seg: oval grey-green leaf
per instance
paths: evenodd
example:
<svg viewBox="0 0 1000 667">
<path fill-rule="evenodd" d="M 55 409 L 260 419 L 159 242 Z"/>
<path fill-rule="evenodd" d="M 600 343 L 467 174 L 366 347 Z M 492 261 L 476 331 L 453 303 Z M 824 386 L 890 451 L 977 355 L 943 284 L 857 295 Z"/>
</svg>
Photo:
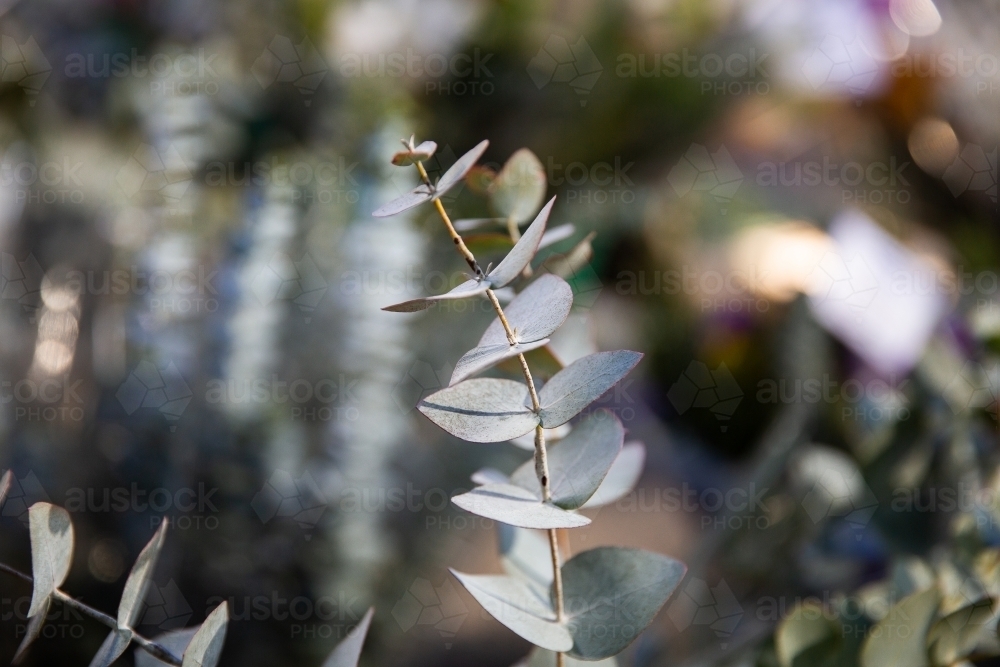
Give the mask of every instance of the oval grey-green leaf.
<svg viewBox="0 0 1000 667">
<path fill-rule="evenodd" d="M 500 575 L 469 575 L 450 570 L 477 601 L 498 621 L 519 636 L 537 646 L 559 652 L 568 651 L 573 645 L 573 640 L 567 628 L 556 622 L 555 613 L 549 601 L 541 597 L 523 582 L 512 577 Z"/>
<path fill-rule="evenodd" d="M 538 416 L 526 407 L 528 392 L 527 386 L 514 381 L 488 378 L 477 378 L 468 380 L 436 392 L 422 401 L 418 406 L 421 413 L 450 434 L 471 442 L 502 442 L 522 435 L 532 430 L 538 422 Z"/>
<path fill-rule="evenodd" d="M 495 483 L 482 486 L 452 498 L 452 502 L 470 513 L 514 526 L 535 529 L 552 529 L 581 527 L 590 524 L 590 519 L 582 515 L 566 511 L 552 504 L 542 502 L 536 494 L 521 487 L 509 484 Z"/>
<path fill-rule="evenodd" d="M 613 387 L 627 375 L 638 363 L 643 354 L 625 349 L 611 352 L 601 352 L 579 359 L 556 374 L 539 392 L 542 425 L 548 428 L 558 426 L 571 419 Z"/>
<path fill-rule="evenodd" d="M 686 565 L 672 558 L 648 551 L 615 547 L 601 547 L 575 555 L 562 569 L 567 626 L 575 639 L 570 655 L 586 660 L 598 660 L 616 655 L 626 648 L 650 623 L 676 588 L 686 572 Z"/>
<path fill-rule="evenodd" d="M 554 196 L 541 210 L 532 223 L 504 259 L 487 275 L 491 283 L 495 288 L 503 287 L 517 278 L 534 257 L 545 228 L 555 200 Z"/>
<path fill-rule="evenodd" d="M 564 509 L 577 509 L 586 503 L 598 489 L 621 451 L 624 438 L 624 427 L 613 413 L 602 410 L 582 418 L 565 439 L 547 449 L 552 503 Z M 528 460 L 511 475 L 511 483 L 540 494 L 540 487 L 533 460 Z"/>
<path fill-rule="evenodd" d="M 563 324 L 568 316 L 573 304 L 573 293 L 568 283 L 557 276 L 548 274 L 541 276 L 516 296 L 504 310 L 504 314 L 518 341 L 523 344 L 537 341 L 547 338 Z M 477 347 L 482 347 L 507 343 L 506 332 L 499 317 L 493 320 L 480 339 Z"/>
</svg>

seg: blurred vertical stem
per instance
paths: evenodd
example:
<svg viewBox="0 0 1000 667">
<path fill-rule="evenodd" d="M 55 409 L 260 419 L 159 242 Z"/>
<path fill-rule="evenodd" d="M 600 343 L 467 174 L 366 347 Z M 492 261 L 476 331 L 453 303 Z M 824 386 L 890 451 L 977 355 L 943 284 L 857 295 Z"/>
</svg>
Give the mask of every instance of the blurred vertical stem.
<svg viewBox="0 0 1000 667">
<path fill-rule="evenodd" d="M 560 552 L 558 536 L 556 529 L 548 529 L 548 536 L 553 573 L 553 585 L 557 622 L 563 622 L 565 615 Z M 541 485 L 543 500 L 547 502 L 552 500 L 544 428 L 539 423 L 535 429 L 535 470 Z M 434 204 L 455 246 L 479 279 L 485 278 L 485 274 L 474 256 L 456 230 L 440 199 L 435 197 Z M 517 343 L 516 337 L 493 290 L 488 288 L 486 293 L 504 329 L 508 342 L 512 346 Z M 540 404 L 534 382 L 527 362 L 523 354 L 517 355 L 530 394 L 533 410 L 537 415 L 540 411 Z M 417 161 L 415 165 L 423 182 L 429 187 L 433 187 L 426 171 L 421 162 Z M 562 667 L 565 663 L 564 653 L 557 653 L 557 667 Z"/>
</svg>

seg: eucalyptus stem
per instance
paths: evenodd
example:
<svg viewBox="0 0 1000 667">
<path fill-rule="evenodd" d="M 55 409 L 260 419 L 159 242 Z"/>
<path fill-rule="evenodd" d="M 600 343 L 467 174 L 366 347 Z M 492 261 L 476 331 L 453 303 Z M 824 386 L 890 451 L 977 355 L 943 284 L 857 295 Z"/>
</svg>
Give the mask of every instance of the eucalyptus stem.
<svg viewBox="0 0 1000 667">
<path fill-rule="evenodd" d="M 553 589 L 555 600 L 557 622 L 562 622 L 565 617 L 560 549 L 556 530 L 550 528 L 547 532 L 553 571 Z M 547 502 L 551 501 L 550 479 L 544 430 L 542 425 L 538 424 L 535 429 L 535 468 L 541 487 L 543 500 Z M 461 236 L 456 230 L 440 199 L 436 198 L 433 202 L 454 244 L 479 279 L 486 276 L 472 252 L 468 249 Z M 508 342 L 512 346 L 517 344 L 517 334 L 511 327 L 493 290 L 487 288 L 486 293 L 504 329 Z M 540 403 L 530 369 L 524 355 L 519 353 L 517 357 L 530 394 L 533 409 L 536 414 L 540 413 Z M 433 187 L 425 169 L 419 160 L 414 163 L 422 180 L 429 187 Z M 562 667 L 565 663 L 564 653 L 557 653 L 557 667 Z"/>
<path fill-rule="evenodd" d="M 72 597 L 57 588 L 52 594 L 53 598 L 106 626 L 113 630 L 119 629 L 116 619 Z M 131 638 L 140 648 L 161 661 L 178 667 L 182 666 L 182 659 L 174 655 L 170 650 L 155 642 L 146 638 L 132 630 Z M 28 583 L 33 583 L 33 577 L 7 565 L 0 562 L 0 570 L 18 578 Z"/>
</svg>

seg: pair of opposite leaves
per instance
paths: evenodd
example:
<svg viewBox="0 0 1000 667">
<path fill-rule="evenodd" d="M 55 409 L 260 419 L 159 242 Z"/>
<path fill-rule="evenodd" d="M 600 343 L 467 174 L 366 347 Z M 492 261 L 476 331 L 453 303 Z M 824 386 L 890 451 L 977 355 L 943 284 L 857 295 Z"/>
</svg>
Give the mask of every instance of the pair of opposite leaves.
<svg viewBox="0 0 1000 667">
<path fill-rule="evenodd" d="M 30 621 L 24 638 L 15 658 L 17 662 L 40 633 L 53 599 L 63 595 L 59 589 L 67 578 L 72 560 L 74 545 L 74 532 L 69 513 L 64 509 L 41 501 L 29 507 L 29 527 L 32 556 L 33 592 L 28 614 Z M 164 542 L 167 524 L 165 520 L 137 559 L 126 581 L 116 618 L 117 627 L 110 632 L 91 662 L 91 667 L 107 667 L 120 657 L 135 638 L 133 627 L 142 608 L 142 602 Z M 182 667 L 214 667 L 219 660 L 228 622 L 228 604 L 222 602 L 194 633 L 183 655 Z"/>
<path fill-rule="evenodd" d="M 25 637 L 15 656 L 15 662 L 19 662 L 32 642 L 37 638 L 47 617 L 53 597 L 62 595 L 59 589 L 67 578 L 71 565 L 74 546 L 74 532 L 69 513 L 65 509 L 46 503 L 35 503 L 29 510 L 29 529 L 32 549 L 33 593 L 28 615 L 30 620 Z M 117 628 L 111 631 L 90 663 L 90 667 L 107 667 L 119 658 L 132 642 L 134 635 L 133 627 L 142 608 L 142 603 L 165 540 L 167 521 L 164 521 L 139 556 L 126 581 L 117 615 Z M 224 602 L 211 612 L 200 626 L 165 634 L 156 640 L 168 649 L 183 654 L 182 667 L 215 667 L 221 656 L 229 618 L 228 604 Z M 339 644 L 324 664 L 324 667 L 356 667 L 366 633 L 374 611 L 370 608 L 359 624 L 344 641 Z M 0 481 L 0 505 L 10 486 L 11 474 L 9 470 Z M 141 652 L 137 664 L 161 665 L 166 664 Z"/>
<path fill-rule="evenodd" d="M 599 353 L 580 359 L 556 374 L 539 392 L 540 410 L 531 410 L 526 386 L 514 381 L 490 379 L 462 380 L 510 356 L 541 347 L 565 319 L 572 304 L 572 294 L 565 282 L 553 276 L 529 286 L 508 308 L 508 320 L 516 339 L 510 342 L 498 318 L 484 334 L 476 348 L 462 357 L 448 387 L 422 401 L 418 409 L 449 433 L 473 442 L 498 442 L 520 437 L 537 427 L 554 428 L 566 423 L 623 378 L 643 356 L 631 351 Z M 564 510 L 582 507 L 596 492 L 621 451 L 624 429 L 611 413 L 598 412 L 582 421 L 560 448 L 553 448 L 553 503 L 541 503 L 537 479 L 527 463 L 512 476 L 510 485 L 498 480 L 455 499 L 456 503 L 495 513 L 500 521 L 531 527 L 547 524 L 550 509 L 556 525 L 568 527 L 590 523 L 586 518 Z M 618 654 L 634 637 L 616 633 L 614 640 L 593 639 L 595 622 L 608 629 L 600 601 L 587 600 L 582 613 L 574 613 L 561 623 L 554 620 L 551 601 L 540 600 L 540 591 L 512 577 L 476 576 L 453 572 L 484 608 L 515 632 L 540 647 L 592 660 Z M 597 590 L 619 599 L 623 592 L 632 601 L 641 628 L 647 625 L 682 578 L 686 567 L 671 558 L 638 550 L 603 548 L 580 554 L 563 567 L 568 592 L 577 599 L 588 598 Z M 508 255 L 493 271 L 466 282 L 443 295 L 413 300 L 385 308 L 390 311 L 409 312 L 426 309 L 436 300 L 466 298 L 504 287 L 521 274 L 536 252 L 555 199 L 549 201 Z M 375 217 L 392 215 L 438 197 L 465 176 L 487 147 L 484 141 L 446 172 L 436 187 L 424 185 L 375 211 Z"/>
<path fill-rule="evenodd" d="M 548 544 L 544 537 L 531 531 L 507 527 L 501 529 L 500 541 L 506 575 L 472 575 L 451 571 L 481 605 L 502 624 L 539 648 L 531 657 L 531 664 L 543 664 L 547 651 L 567 653 L 570 657 L 588 661 L 604 660 L 623 651 L 654 618 L 687 572 L 684 564 L 672 558 L 643 550 L 617 547 L 601 547 L 577 554 L 561 567 L 566 615 L 561 622 L 556 619 L 551 569 L 538 565 L 548 562 Z"/>
</svg>

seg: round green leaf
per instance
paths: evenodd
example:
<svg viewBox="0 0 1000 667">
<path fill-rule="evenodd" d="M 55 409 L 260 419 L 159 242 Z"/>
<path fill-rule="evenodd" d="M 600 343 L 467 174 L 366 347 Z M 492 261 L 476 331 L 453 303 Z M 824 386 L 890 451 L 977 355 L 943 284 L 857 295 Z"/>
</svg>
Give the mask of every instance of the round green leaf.
<svg viewBox="0 0 1000 667">
<path fill-rule="evenodd" d="M 590 355 L 574 362 L 558 373 L 540 389 L 539 396 L 541 407 L 541 422 L 547 428 L 552 428 L 567 422 L 619 382 L 636 366 L 643 356 L 641 353 L 625 350 L 610 352 L 602 352 Z"/>
<path fill-rule="evenodd" d="M 562 567 L 566 623 L 575 641 L 570 655 L 586 660 L 598 660 L 613 656 L 625 649 L 650 623 L 676 588 L 686 572 L 686 565 L 672 558 L 643 550 L 612 547 L 601 547 L 575 555 Z"/>
</svg>

